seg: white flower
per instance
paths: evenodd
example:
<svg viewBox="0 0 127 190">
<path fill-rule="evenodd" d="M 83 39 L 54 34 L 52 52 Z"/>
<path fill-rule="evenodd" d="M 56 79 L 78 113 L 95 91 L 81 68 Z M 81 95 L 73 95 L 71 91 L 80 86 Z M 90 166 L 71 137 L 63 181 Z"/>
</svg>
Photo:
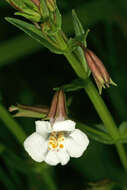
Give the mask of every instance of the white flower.
<svg viewBox="0 0 127 190">
<path fill-rule="evenodd" d="M 69 120 L 65 120 L 63 121 L 57 121 L 51 126 L 50 122 L 46 121 L 36 121 L 36 132 L 35 132 L 27 138 L 24 142 L 24 147 L 25 149 L 32 158 L 34 160 L 38 162 L 40 162 L 44 161 L 50 165 L 56 165 L 60 162 L 62 166 L 68 163 L 70 159 L 70 157 L 74 157 L 77 158 L 81 156 L 86 149 L 89 143 L 88 137 L 81 131 L 79 129 L 75 129 L 76 122 Z"/>
</svg>

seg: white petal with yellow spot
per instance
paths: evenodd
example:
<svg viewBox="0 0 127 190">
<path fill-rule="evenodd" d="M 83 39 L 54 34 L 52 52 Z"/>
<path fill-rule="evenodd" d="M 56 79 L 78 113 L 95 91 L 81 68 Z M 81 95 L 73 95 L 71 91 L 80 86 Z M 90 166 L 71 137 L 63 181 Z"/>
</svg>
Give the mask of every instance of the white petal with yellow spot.
<svg viewBox="0 0 127 190">
<path fill-rule="evenodd" d="M 24 142 L 24 147 L 25 149 L 32 158 L 34 160 L 38 162 L 40 162 L 45 161 L 47 164 L 52 165 L 56 165 L 60 163 L 62 164 L 60 165 L 64 165 L 68 163 L 70 159 L 70 157 L 80 157 L 86 149 L 89 143 L 88 137 L 81 131 L 79 129 L 75 129 L 76 122 L 70 120 L 66 120 L 64 121 L 57 121 L 51 126 L 50 122 L 46 121 L 37 121 L 35 122 L 36 126 L 36 132 L 29 136 Z"/>
</svg>

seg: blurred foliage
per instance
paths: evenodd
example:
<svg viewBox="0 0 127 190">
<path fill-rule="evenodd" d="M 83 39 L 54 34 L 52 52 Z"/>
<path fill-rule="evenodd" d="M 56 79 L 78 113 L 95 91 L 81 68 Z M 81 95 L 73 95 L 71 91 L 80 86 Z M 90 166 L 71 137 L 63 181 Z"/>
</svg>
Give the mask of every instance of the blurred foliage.
<svg viewBox="0 0 127 190">
<path fill-rule="evenodd" d="M 24 189 L 31 190 L 55 190 L 59 189 L 64 190 L 75 190 L 96 189 L 92 187 L 88 187 L 89 183 L 107 179 L 114 183 L 118 183 L 112 188 L 117 190 L 122 189 L 126 189 L 127 183 L 127 177 L 122 168 L 118 157 L 113 145 L 104 145 L 91 140 L 91 142 L 87 151 L 82 158 L 76 159 L 72 159 L 68 165 L 64 166 L 50 167 L 43 163 L 38 164 L 30 159 L 16 139 L 16 135 L 20 142 L 24 141 L 18 135 L 18 130 L 16 133 L 16 128 L 21 130 L 24 137 L 31 134 L 34 130 L 34 123 L 35 119 L 23 118 L 17 118 L 15 121 L 6 110 L 10 105 L 18 103 L 33 105 L 49 105 L 53 94 L 52 88 L 63 85 L 75 79 L 75 74 L 65 59 L 60 55 L 54 55 L 24 34 L 16 28 L 5 21 L 4 17 L 13 16 L 14 11 L 4 0 L 0 0 L 0 4 L 0 91 L 0 130 L 1 128 L 0 137 L 0 190 L 7 190 Z M 89 28 L 91 31 L 88 37 L 88 47 L 92 49 L 103 61 L 111 76 L 118 86 L 103 91 L 103 97 L 116 120 L 117 124 L 127 120 L 127 92 L 126 88 L 127 78 L 127 66 L 126 62 L 127 56 L 126 50 L 127 38 L 127 0 L 62 0 L 57 2 L 63 15 L 63 28 L 68 35 L 73 35 L 71 12 L 72 9 L 75 9 L 85 28 Z M 75 92 L 67 92 L 67 97 L 72 99 L 69 109 L 70 117 L 90 125 L 101 122 L 88 98 L 82 90 Z M 120 187 L 121 183 L 125 188 Z"/>
</svg>

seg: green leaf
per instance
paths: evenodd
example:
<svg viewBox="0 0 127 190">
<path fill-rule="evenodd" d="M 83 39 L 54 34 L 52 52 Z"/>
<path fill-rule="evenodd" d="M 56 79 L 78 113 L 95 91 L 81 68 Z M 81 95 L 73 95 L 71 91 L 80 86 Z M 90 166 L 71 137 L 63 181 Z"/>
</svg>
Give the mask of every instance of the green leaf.
<svg viewBox="0 0 127 190">
<path fill-rule="evenodd" d="M 127 143 L 127 122 L 122 122 L 119 127 L 119 135 L 120 133 L 119 143 Z"/>
<path fill-rule="evenodd" d="M 56 22 L 57 30 L 61 30 L 62 24 L 62 18 L 60 12 L 58 8 L 57 7 L 55 12 L 56 16 Z"/>
<path fill-rule="evenodd" d="M 61 87 L 54 88 L 54 90 L 58 90 L 62 88 L 65 92 L 67 92 L 76 91 L 81 89 L 84 88 L 85 84 L 86 84 L 86 80 L 78 79 L 73 80 L 71 83 L 61 86 Z"/>
<path fill-rule="evenodd" d="M 49 43 L 46 39 L 45 40 L 41 30 L 39 30 L 32 24 L 30 24 L 26 22 L 22 21 L 18 19 L 6 17 L 5 19 L 9 22 L 23 31 L 38 42 L 42 44 L 43 46 L 47 48 L 52 52 L 57 54 L 61 54 L 62 52 Z"/>
<path fill-rule="evenodd" d="M 72 13 L 73 24 L 75 33 L 75 36 L 80 38 L 80 37 L 84 36 L 83 37 L 79 42 L 81 42 L 81 44 L 83 44 L 86 48 L 87 44 L 86 40 L 88 33 L 89 30 L 88 30 L 85 32 L 81 23 L 77 16 L 76 12 L 73 10 Z M 89 77 L 90 73 L 91 73 L 85 58 L 83 50 L 80 46 L 79 48 L 78 46 L 77 51 L 74 52 L 78 55 L 77 56 L 82 64 L 82 65 L 84 68 L 84 69 L 88 75 Z"/>
<path fill-rule="evenodd" d="M 75 35 L 77 36 L 81 36 L 79 35 L 85 34 L 84 28 L 83 27 L 79 19 L 78 18 L 76 13 L 75 10 L 72 10 L 72 17 L 74 29 L 75 31 Z"/>
<path fill-rule="evenodd" d="M 81 129 L 82 131 L 88 135 L 88 137 L 98 142 L 105 144 L 114 144 L 114 142 L 110 135 L 107 133 L 96 128 L 96 125 L 93 127 L 86 125 L 82 123 L 77 123 L 77 127 Z"/>
<path fill-rule="evenodd" d="M 29 13 L 16 12 L 15 15 L 17 15 L 22 16 L 31 21 L 36 22 L 40 22 L 41 18 L 39 14 L 36 12 L 34 12 L 30 14 L 31 13 L 27 14 Z"/>
</svg>

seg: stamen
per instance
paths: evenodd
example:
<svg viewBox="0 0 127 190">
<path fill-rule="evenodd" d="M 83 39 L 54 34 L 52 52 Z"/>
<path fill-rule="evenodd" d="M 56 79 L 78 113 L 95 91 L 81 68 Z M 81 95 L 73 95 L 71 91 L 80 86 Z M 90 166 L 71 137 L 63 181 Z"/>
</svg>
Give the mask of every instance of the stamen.
<svg viewBox="0 0 127 190">
<path fill-rule="evenodd" d="M 63 142 L 64 140 L 64 134 L 65 133 L 61 132 L 56 133 L 58 132 L 55 132 L 51 133 L 51 134 L 49 138 L 48 146 L 48 150 L 54 150 L 59 151 L 59 147 L 60 149 L 63 148 L 64 148 Z"/>
<path fill-rule="evenodd" d="M 60 148 L 64 148 L 64 145 L 62 144 L 59 145 Z"/>
</svg>

